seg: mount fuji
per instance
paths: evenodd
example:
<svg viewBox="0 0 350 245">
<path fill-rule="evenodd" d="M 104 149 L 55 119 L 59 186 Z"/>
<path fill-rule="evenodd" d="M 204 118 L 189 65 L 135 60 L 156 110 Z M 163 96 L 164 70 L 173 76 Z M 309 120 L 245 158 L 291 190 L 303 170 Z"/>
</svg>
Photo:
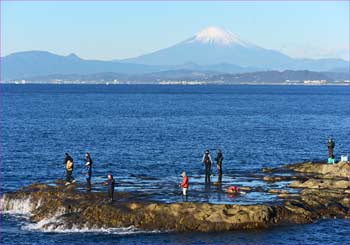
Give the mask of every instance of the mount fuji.
<svg viewBox="0 0 350 245">
<path fill-rule="evenodd" d="M 320 59 L 316 60 L 310 59 L 295 59 L 277 51 L 263 48 L 242 39 L 228 30 L 225 30 L 218 27 L 208 27 L 195 35 L 173 46 L 155 52 L 124 60 L 122 62 L 134 63 L 148 65 L 179 65 L 189 63 L 194 63 L 200 65 L 230 64 L 242 67 L 252 67 L 262 69 L 276 69 L 280 70 L 287 69 L 329 70 L 340 67 L 343 68 L 349 66 L 349 62 L 339 59 Z"/>
<path fill-rule="evenodd" d="M 73 54 L 66 56 L 59 55 L 44 51 L 28 51 L 13 53 L 1 58 L 0 66 L 1 74 L 1 80 L 6 80 L 45 76 L 74 74 L 81 75 L 104 73 L 113 73 L 133 75 L 169 71 L 178 71 L 170 74 L 179 74 L 188 76 L 188 72 L 221 73 L 241 73 L 261 71 L 306 70 L 320 72 L 327 72 L 350 73 L 349 62 L 341 59 L 295 59 L 277 51 L 263 48 L 242 39 L 231 32 L 217 27 L 208 27 L 195 35 L 171 47 L 137 57 L 123 60 L 102 61 L 96 60 L 85 60 Z M 169 77 L 169 73 L 165 74 Z"/>
</svg>

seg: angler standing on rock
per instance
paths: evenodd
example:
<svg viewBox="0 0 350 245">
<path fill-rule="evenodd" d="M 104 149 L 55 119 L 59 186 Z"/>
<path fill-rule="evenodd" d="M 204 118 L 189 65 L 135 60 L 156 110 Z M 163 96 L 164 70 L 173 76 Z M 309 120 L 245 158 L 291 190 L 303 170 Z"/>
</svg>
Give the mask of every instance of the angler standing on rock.
<svg viewBox="0 0 350 245">
<path fill-rule="evenodd" d="M 109 174 L 108 177 L 108 179 L 106 183 L 104 184 L 107 185 L 108 185 L 108 197 L 110 198 L 110 202 L 111 204 L 114 200 L 114 195 L 115 181 L 112 174 Z"/>
<path fill-rule="evenodd" d="M 224 158 L 221 150 L 219 149 L 217 153 L 217 156 L 215 160 L 217 161 L 218 178 L 218 182 L 221 183 L 222 181 L 222 162 Z"/>
<path fill-rule="evenodd" d="M 73 158 L 67 153 L 65 153 L 65 158 L 66 174 L 66 184 L 64 185 L 69 185 L 70 183 L 74 183 L 75 181 L 72 175 L 73 169 L 74 169 L 74 165 Z"/>
<path fill-rule="evenodd" d="M 89 152 L 88 151 L 85 155 L 86 169 L 87 173 L 86 171 L 87 188 L 88 191 L 92 190 L 91 189 L 91 183 L 92 169 L 92 165 L 93 161 L 92 160 Z"/>
<path fill-rule="evenodd" d="M 186 173 L 187 172 L 183 172 L 181 175 L 183 178 L 183 180 L 181 184 L 180 185 L 182 188 L 183 193 L 182 194 L 183 201 L 187 201 L 187 192 L 189 184 L 189 179 Z"/>
<path fill-rule="evenodd" d="M 330 136 L 327 143 L 328 147 L 328 157 L 330 158 L 334 155 L 333 153 L 335 145 L 335 143 L 334 139 Z"/>
<path fill-rule="evenodd" d="M 211 170 L 212 161 L 209 150 L 206 150 L 203 156 L 202 163 L 204 163 L 205 167 L 205 182 L 208 183 L 210 182 Z"/>
</svg>

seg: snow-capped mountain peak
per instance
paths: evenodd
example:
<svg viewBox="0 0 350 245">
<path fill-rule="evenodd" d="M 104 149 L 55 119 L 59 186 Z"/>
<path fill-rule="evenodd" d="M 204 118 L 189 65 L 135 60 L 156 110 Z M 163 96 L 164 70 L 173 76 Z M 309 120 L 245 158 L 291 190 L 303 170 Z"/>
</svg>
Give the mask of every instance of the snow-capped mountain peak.
<svg viewBox="0 0 350 245">
<path fill-rule="evenodd" d="M 249 43 L 244 41 L 230 31 L 226 30 L 224 30 L 218 27 L 210 26 L 197 33 L 194 37 L 187 41 L 190 43 L 193 42 L 198 42 L 208 44 L 215 44 L 227 46 L 234 45 L 239 44 L 237 45 L 246 46 L 251 46 Z"/>
</svg>

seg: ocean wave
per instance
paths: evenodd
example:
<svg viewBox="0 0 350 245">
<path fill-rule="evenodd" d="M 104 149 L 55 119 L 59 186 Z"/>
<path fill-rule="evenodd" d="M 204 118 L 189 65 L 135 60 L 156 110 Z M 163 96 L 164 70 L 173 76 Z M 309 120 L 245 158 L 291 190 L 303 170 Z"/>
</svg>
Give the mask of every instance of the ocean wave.
<svg viewBox="0 0 350 245">
<path fill-rule="evenodd" d="M 161 233 L 161 231 L 154 230 L 150 231 L 141 230 L 133 226 L 116 228 L 96 227 L 90 227 L 86 225 L 72 225 L 69 227 L 60 216 L 55 216 L 50 218 L 44 219 L 36 223 L 28 223 L 21 228 L 24 230 L 39 231 L 43 232 L 54 233 L 101 233 L 113 234 L 124 235 L 132 234 L 151 233 Z"/>
<path fill-rule="evenodd" d="M 98 227 L 92 226 L 92 227 L 85 224 L 77 225 L 79 224 L 69 224 L 65 222 L 64 215 L 67 211 L 63 208 L 60 208 L 52 215 L 41 220 L 37 222 L 30 222 L 30 217 L 35 209 L 40 208 L 42 202 L 38 199 L 35 203 L 31 198 L 15 199 L 6 198 L 6 194 L 0 197 L 0 209 L 3 214 L 8 214 L 15 217 L 17 216 L 19 217 L 26 218 L 21 228 L 24 230 L 45 232 L 62 233 L 102 233 L 124 235 L 132 234 L 149 233 L 160 233 L 161 231 L 154 230 L 152 231 L 147 231 L 139 229 L 133 226 L 116 228 Z"/>
<path fill-rule="evenodd" d="M 32 211 L 41 206 L 41 199 L 36 202 L 34 202 L 29 198 L 18 199 L 6 198 L 6 194 L 0 198 L 0 208 L 1 212 L 5 214 L 25 215 L 29 215 L 33 212 Z"/>
</svg>

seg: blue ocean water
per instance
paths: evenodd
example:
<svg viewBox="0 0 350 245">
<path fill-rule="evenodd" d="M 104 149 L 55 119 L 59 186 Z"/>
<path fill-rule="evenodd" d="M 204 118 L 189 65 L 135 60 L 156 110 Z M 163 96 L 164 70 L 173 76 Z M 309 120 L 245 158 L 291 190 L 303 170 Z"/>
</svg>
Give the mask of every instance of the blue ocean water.
<svg viewBox="0 0 350 245">
<path fill-rule="evenodd" d="M 172 202 L 181 200 L 175 187 L 179 179 L 179 173 L 185 170 L 191 178 L 192 201 L 202 201 L 214 203 L 255 203 L 257 197 L 248 195 L 240 200 L 232 200 L 213 187 L 205 188 L 203 182 L 203 168 L 201 160 L 204 149 L 222 149 L 224 156 L 224 184 L 267 185 L 253 177 L 249 179 L 241 177 L 262 172 L 261 168 L 309 160 L 318 160 L 327 158 L 326 140 L 330 134 L 336 139 L 335 157 L 350 152 L 350 86 L 177 86 L 143 85 L 28 85 L 1 85 L 1 193 L 12 191 L 34 182 L 51 182 L 64 177 L 63 158 L 65 152 L 70 152 L 76 163 L 75 178 L 84 183 L 84 177 L 82 173 L 84 153 L 90 151 L 94 162 L 93 182 L 103 181 L 107 173 L 113 173 L 117 180 L 119 191 L 146 192 L 157 201 Z M 206 234 L 146 233 L 115 234 L 95 233 L 84 234 L 84 238 L 77 233 L 49 233 L 21 228 L 22 219 L 2 214 L 1 243 L 100 243 L 333 243 L 350 243 L 346 228 L 350 220 L 325 220 L 314 224 L 277 228 L 259 231 Z M 273 202 L 274 196 L 263 195 L 258 198 Z M 96 185 L 95 190 L 101 188 Z"/>
</svg>

